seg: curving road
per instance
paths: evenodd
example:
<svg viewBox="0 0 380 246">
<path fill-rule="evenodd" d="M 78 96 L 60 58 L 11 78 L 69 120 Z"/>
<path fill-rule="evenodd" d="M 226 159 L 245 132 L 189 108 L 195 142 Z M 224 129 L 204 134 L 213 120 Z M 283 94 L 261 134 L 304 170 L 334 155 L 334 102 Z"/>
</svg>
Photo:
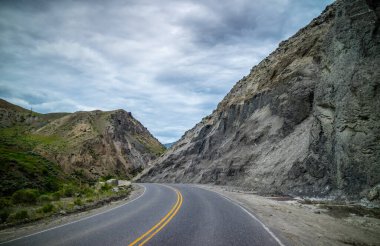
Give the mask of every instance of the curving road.
<svg viewBox="0 0 380 246">
<path fill-rule="evenodd" d="M 216 245 L 258 245 L 262 246 L 271 245 L 282 245 L 275 235 L 251 214 L 245 209 L 216 193 L 191 185 L 177 184 L 179 185 L 142 184 L 145 188 L 144 193 L 138 198 L 124 205 L 109 211 L 86 218 L 79 221 L 54 228 L 22 238 L 7 242 L 1 245 L 113 245 L 167 245 L 198 245 L 205 245 L 209 246 Z"/>
</svg>

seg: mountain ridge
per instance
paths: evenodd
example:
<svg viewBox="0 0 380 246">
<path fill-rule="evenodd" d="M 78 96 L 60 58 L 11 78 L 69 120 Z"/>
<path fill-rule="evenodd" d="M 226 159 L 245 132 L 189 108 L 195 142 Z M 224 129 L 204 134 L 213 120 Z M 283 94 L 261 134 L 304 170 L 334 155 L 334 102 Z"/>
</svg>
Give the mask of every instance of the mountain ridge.
<svg viewBox="0 0 380 246">
<path fill-rule="evenodd" d="M 0 128 L 5 132 L 12 132 L 17 140 L 19 137 L 21 143 L 32 141 L 31 151 L 37 153 L 48 160 L 59 165 L 66 174 L 74 173 L 79 174 L 86 179 L 95 180 L 100 177 L 107 176 L 117 176 L 131 178 L 145 167 L 150 160 L 163 153 L 164 147 L 139 121 L 134 118 L 131 113 L 121 109 L 109 111 L 80 111 L 72 113 L 55 113 L 41 114 L 24 109 L 18 106 L 2 100 L 0 104 Z"/>
</svg>

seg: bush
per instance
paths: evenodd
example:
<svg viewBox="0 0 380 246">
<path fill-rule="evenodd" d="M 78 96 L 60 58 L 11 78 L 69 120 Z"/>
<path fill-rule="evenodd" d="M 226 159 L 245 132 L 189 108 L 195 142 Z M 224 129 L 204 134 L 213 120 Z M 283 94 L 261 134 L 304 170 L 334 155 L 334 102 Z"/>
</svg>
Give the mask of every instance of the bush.
<svg viewBox="0 0 380 246">
<path fill-rule="evenodd" d="M 12 216 L 14 218 L 12 219 L 19 220 L 23 220 L 29 218 L 29 215 L 27 211 L 26 210 L 22 210 L 17 212 Z"/>
<path fill-rule="evenodd" d="M 60 200 L 61 196 L 61 194 L 58 190 L 57 192 L 54 192 L 51 196 L 52 200 L 56 201 Z"/>
<path fill-rule="evenodd" d="M 0 198 L 0 209 L 5 209 L 10 207 L 11 205 L 12 207 L 12 202 L 10 200 L 6 198 Z"/>
<path fill-rule="evenodd" d="M 48 202 L 52 201 L 52 200 L 51 196 L 47 195 L 41 195 L 40 197 L 39 195 L 38 201 L 41 202 Z"/>
<path fill-rule="evenodd" d="M 42 207 L 42 212 L 47 213 L 52 212 L 54 209 L 54 205 L 50 203 L 46 204 Z"/>
<path fill-rule="evenodd" d="M 31 189 L 23 189 L 15 192 L 12 196 L 12 200 L 14 204 L 24 203 L 25 204 L 35 204 L 37 200 L 39 194 L 37 190 Z"/>
<path fill-rule="evenodd" d="M 7 220 L 9 216 L 11 211 L 8 209 L 4 209 L 0 211 L 0 215 L 1 223 L 3 223 Z"/>
<path fill-rule="evenodd" d="M 64 197 L 72 197 L 74 196 L 76 192 L 76 188 L 72 185 L 65 185 L 63 188 L 62 193 Z"/>
<path fill-rule="evenodd" d="M 112 189 L 112 186 L 106 183 L 101 187 L 101 191 L 108 191 Z"/>
<path fill-rule="evenodd" d="M 82 189 L 80 193 L 86 197 L 89 198 L 87 197 L 92 197 L 95 193 L 94 194 L 94 190 L 89 187 L 86 187 Z"/>
<path fill-rule="evenodd" d="M 104 181 L 104 182 L 110 179 L 115 178 L 113 175 L 108 175 L 100 177 L 99 181 Z"/>
<path fill-rule="evenodd" d="M 79 198 L 78 198 L 74 200 L 74 204 L 80 206 L 83 204 L 81 199 Z"/>
<path fill-rule="evenodd" d="M 55 177 L 47 177 L 44 181 L 43 185 L 46 190 L 51 192 L 54 191 L 58 190 L 59 188 L 59 186 Z M 50 175 L 48 174 L 49 172 L 45 169 L 44 171 L 48 173 L 45 175 Z"/>
</svg>

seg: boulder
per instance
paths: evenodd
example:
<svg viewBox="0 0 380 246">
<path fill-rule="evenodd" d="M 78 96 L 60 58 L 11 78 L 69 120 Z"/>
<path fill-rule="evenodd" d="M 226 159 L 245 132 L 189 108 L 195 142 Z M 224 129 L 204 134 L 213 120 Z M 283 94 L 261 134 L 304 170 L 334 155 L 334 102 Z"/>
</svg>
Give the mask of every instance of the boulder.
<svg viewBox="0 0 380 246">
<path fill-rule="evenodd" d="M 106 181 L 107 184 L 113 186 L 117 186 L 118 184 L 118 180 L 116 179 L 110 179 Z"/>
<path fill-rule="evenodd" d="M 131 185 L 131 182 L 126 180 L 119 180 L 118 184 L 119 188 L 120 186 L 127 187 Z"/>
</svg>

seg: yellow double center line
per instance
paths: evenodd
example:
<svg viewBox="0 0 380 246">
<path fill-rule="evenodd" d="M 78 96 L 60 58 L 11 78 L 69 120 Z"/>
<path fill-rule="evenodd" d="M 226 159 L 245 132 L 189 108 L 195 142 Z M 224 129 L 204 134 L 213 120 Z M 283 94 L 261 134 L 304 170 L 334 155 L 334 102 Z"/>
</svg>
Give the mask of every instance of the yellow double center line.
<svg viewBox="0 0 380 246">
<path fill-rule="evenodd" d="M 143 245 L 147 242 L 153 237 L 168 224 L 177 213 L 182 205 L 183 199 L 181 192 L 176 189 L 175 189 L 177 196 L 177 200 L 176 202 L 169 212 L 156 224 L 150 229 L 134 241 L 128 245 L 130 246 L 139 245 L 139 246 Z"/>
</svg>

